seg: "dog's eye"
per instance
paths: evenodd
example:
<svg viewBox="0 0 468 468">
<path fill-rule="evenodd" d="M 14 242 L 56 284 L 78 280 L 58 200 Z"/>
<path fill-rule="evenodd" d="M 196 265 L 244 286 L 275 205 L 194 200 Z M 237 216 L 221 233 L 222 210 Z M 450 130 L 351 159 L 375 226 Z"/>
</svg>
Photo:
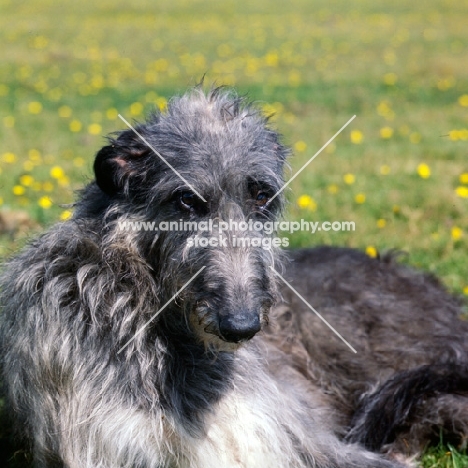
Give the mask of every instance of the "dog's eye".
<svg viewBox="0 0 468 468">
<path fill-rule="evenodd" d="M 255 204 L 259 207 L 264 207 L 268 202 L 270 198 L 268 194 L 265 192 L 259 192 L 256 197 Z"/>
<path fill-rule="evenodd" d="M 196 202 L 196 197 L 194 193 L 187 191 L 185 191 L 180 193 L 179 198 L 179 203 L 182 208 L 186 210 L 190 210 L 191 209 L 195 206 Z"/>
</svg>

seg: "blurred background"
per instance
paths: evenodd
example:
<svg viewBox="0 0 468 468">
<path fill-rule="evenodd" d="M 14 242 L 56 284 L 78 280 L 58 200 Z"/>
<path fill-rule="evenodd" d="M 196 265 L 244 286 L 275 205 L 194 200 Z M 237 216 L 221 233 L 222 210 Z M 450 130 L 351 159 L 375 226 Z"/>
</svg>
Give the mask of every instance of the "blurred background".
<svg viewBox="0 0 468 468">
<path fill-rule="evenodd" d="M 355 221 L 355 232 L 298 233 L 291 237 L 292 245 L 337 244 L 363 248 L 371 255 L 392 247 L 410 252 L 410 262 L 440 275 L 451 289 L 468 295 L 467 261 L 468 213 L 468 3 L 452 0 L 426 0 L 421 2 L 370 0 L 350 2 L 344 0 L 194 1 L 183 0 L 133 1 L 110 0 L 71 2 L 1 0 L 0 29 L 2 52 L 0 72 L 0 257 L 6 257 L 34 232 L 55 221 L 68 218 L 75 191 L 92 178 L 92 161 L 106 134 L 125 127 L 117 115 L 141 121 L 155 107 L 165 110 L 168 98 L 199 82 L 232 85 L 264 109 L 294 151 L 288 176 L 294 174 L 354 113 L 358 118 L 289 186 L 290 219 Z"/>
<path fill-rule="evenodd" d="M 0 258 L 5 258 L 49 224 L 71 217 L 75 192 L 91 179 L 94 153 L 105 143 L 105 134 L 125 127 L 116 114 L 120 113 L 128 120 L 142 120 L 154 107 L 164 110 L 170 97 L 205 79 L 205 84 L 232 85 L 264 109 L 293 151 L 287 178 L 294 174 L 354 113 L 358 117 L 290 184 L 288 218 L 321 221 L 355 221 L 355 232 L 296 233 L 290 238 L 294 247 L 325 243 L 363 248 L 371 257 L 393 247 L 408 252 L 407 262 L 440 275 L 450 290 L 468 296 L 468 3 L 457 0 L 389 1 L 377 0 L 292 0 L 221 1 L 181 0 L 136 1 L 108 0 L 71 2 L 0 0 L 1 69 L 0 79 Z M 456 466 L 451 450 L 443 451 L 425 466 Z"/>
</svg>

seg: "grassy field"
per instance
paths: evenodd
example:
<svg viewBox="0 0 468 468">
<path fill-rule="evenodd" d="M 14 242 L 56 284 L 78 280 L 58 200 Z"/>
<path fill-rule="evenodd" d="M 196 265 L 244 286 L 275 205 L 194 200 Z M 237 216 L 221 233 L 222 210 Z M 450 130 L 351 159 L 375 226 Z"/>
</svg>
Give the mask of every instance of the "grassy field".
<svg viewBox="0 0 468 468">
<path fill-rule="evenodd" d="M 290 184 L 288 218 L 321 221 L 355 221 L 355 232 L 296 233 L 289 238 L 293 246 L 329 244 L 358 247 L 373 255 L 395 247 L 408 253 L 407 262 L 439 275 L 450 290 L 468 297 L 468 48 L 468 4 L 453 0 L 426 0 L 423 5 L 408 1 L 362 0 L 354 3 L 343 0 L 243 1 L 160 0 L 156 2 L 111 0 L 72 2 L 0 0 L 0 33 L 2 40 L 2 65 L 0 69 L 0 257 L 6 257 L 45 226 L 70 216 L 74 192 L 92 178 L 92 161 L 106 134 L 124 127 L 117 114 L 138 120 L 155 107 L 165 108 L 168 98 L 205 78 L 205 82 L 232 85 L 263 107 L 294 151 L 289 175 L 293 175 L 353 114 L 358 117 Z M 468 458 L 446 447 L 429 451 L 424 460 L 424 468 L 468 467 Z"/>
</svg>

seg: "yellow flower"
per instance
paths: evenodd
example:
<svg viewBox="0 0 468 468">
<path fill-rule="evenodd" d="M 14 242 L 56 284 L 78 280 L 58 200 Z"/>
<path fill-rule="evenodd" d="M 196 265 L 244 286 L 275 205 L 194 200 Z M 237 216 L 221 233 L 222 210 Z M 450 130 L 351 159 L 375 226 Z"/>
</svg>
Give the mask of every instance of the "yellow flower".
<svg viewBox="0 0 468 468">
<path fill-rule="evenodd" d="M 468 94 L 463 94 L 465 95 L 460 96 L 458 100 L 459 104 L 464 107 L 468 107 Z"/>
<path fill-rule="evenodd" d="M 155 102 L 158 107 L 160 111 L 164 112 L 167 108 L 167 100 L 163 97 L 158 97 Z"/>
<path fill-rule="evenodd" d="M 397 81 L 397 75 L 394 73 L 388 73 L 384 75 L 384 83 L 389 86 L 394 86 Z"/>
<path fill-rule="evenodd" d="M 277 67 L 278 65 L 278 60 L 279 58 L 277 52 L 274 51 L 268 52 L 265 57 L 265 61 L 267 66 L 273 67 Z"/>
<path fill-rule="evenodd" d="M 42 111 L 43 107 L 41 103 L 37 101 L 33 101 L 28 104 L 28 111 L 32 114 L 40 114 Z"/>
<path fill-rule="evenodd" d="M 72 215 L 72 211 L 68 210 L 64 210 L 60 215 L 60 219 L 62 220 L 66 220 L 70 218 Z"/>
<path fill-rule="evenodd" d="M 460 183 L 464 184 L 468 184 L 468 173 L 462 173 L 459 178 L 460 182 Z"/>
<path fill-rule="evenodd" d="M 47 192 L 52 192 L 54 190 L 54 186 L 51 181 L 47 181 L 42 184 L 42 190 L 46 191 Z"/>
<path fill-rule="evenodd" d="M 4 201 L 2 197 L 0 197 L 0 205 L 3 205 Z"/>
<path fill-rule="evenodd" d="M 317 206 L 316 202 L 308 195 L 302 195 L 298 198 L 297 202 L 298 206 L 302 209 L 308 209 L 312 211 L 316 210 Z"/>
<path fill-rule="evenodd" d="M 460 239 L 461 238 L 463 234 L 463 230 L 460 228 L 456 226 L 453 226 L 451 230 L 451 236 L 454 241 L 456 241 Z"/>
<path fill-rule="evenodd" d="M 401 210 L 399 206 L 397 205 L 393 205 L 392 210 L 394 214 L 396 214 L 400 213 Z"/>
<path fill-rule="evenodd" d="M 16 161 L 16 156 L 15 154 L 11 152 L 7 152 L 2 155 L 2 161 L 9 164 L 14 164 Z"/>
<path fill-rule="evenodd" d="M 3 118 L 4 126 L 8 128 L 13 128 L 15 123 L 15 118 L 12 116 L 6 116 Z"/>
<path fill-rule="evenodd" d="M 135 102 L 130 105 L 130 115 L 134 117 L 136 117 L 142 114 L 143 110 L 143 105 L 139 102 Z"/>
<path fill-rule="evenodd" d="M 102 129 L 101 125 L 97 123 L 94 123 L 88 126 L 88 132 L 93 135 L 98 135 L 102 133 Z"/>
<path fill-rule="evenodd" d="M 357 204 L 361 204 L 365 203 L 366 199 L 366 198 L 365 194 L 361 193 L 357 193 L 355 197 L 355 201 Z"/>
<path fill-rule="evenodd" d="M 32 161 L 38 163 L 39 163 L 42 161 L 40 152 L 36 149 L 30 149 L 28 152 L 28 158 Z"/>
<path fill-rule="evenodd" d="M 306 149 L 307 148 L 307 144 L 303 141 L 299 141 L 295 143 L 294 147 L 297 152 L 304 152 Z"/>
<path fill-rule="evenodd" d="M 57 179 L 64 177 L 64 170 L 59 166 L 53 166 L 50 171 L 50 174 L 52 178 Z"/>
<path fill-rule="evenodd" d="M 69 106 L 65 105 L 63 106 L 61 106 L 58 110 L 58 115 L 63 118 L 67 118 L 71 116 L 72 114 L 72 110 Z"/>
<path fill-rule="evenodd" d="M 24 195 L 25 191 L 26 191 L 24 186 L 19 185 L 15 185 L 12 190 L 14 195 L 19 196 Z"/>
<path fill-rule="evenodd" d="M 468 187 L 458 186 L 455 191 L 458 197 L 459 196 L 461 198 L 468 198 Z"/>
<path fill-rule="evenodd" d="M 38 201 L 38 205 L 44 209 L 48 209 L 52 206 L 52 202 L 50 198 L 47 196 L 42 196 Z"/>
<path fill-rule="evenodd" d="M 362 132 L 358 130 L 353 130 L 352 132 L 351 130 L 350 136 L 351 142 L 354 144 L 358 144 L 362 143 L 364 137 Z"/>
<path fill-rule="evenodd" d="M 377 223 L 377 227 L 382 229 L 383 228 L 386 226 L 386 220 L 381 218 L 382 219 L 378 219 L 376 225 Z"/>
<path fill-rule="evenodd" d="M 393 135 L 394 131 L 393 128 L 387 126 L 380 129 L 380 137 L 383 139 L 390 139 Z"/>
<path fill-rule="evenodd" d="M 332 194 L 336 194 L 338 191 L 339 190 L 337 185 L 336 184 L 332 184 L 327 187 L 327 191 Z"/>
<path fill-rule="evenodd" d="M 468 285 L 463 288 L 463 293 L 466 295 L 468 295 Z"/>
<path fill-rule="evenodd" d="M 82 129 L 82 125 L 80 121 L 75 119 L 70 122 L 69 127 L 72 132 L 78 132 Z"/>
<path fill-rule="evenodd" d="M 23 162 L 23 169 L 28 172 L 32 171 L 34 169 L 34 165 L 32 161 L 27 160 Z"/>
<path fill-rule="evenodd" d="M 77 157 L 73 159 L 73 163 L 75 167 L 81 167 L 85 164 L 85 160 L 84 159 L 80 157 Z"/>
<path fill-rule="evenodd" d="M 69 186 L 70 182 L 69 178 L 65 175 L 64 176 L 59 178 L 58 180 L 58 184 L 63 187 L 65 187 Z"/>
<path fill-rule="evenodd" d="M 348 173 L 343 176 L 343 178 L 345 183 L 349 185 L 351 185 L 355 183 L 355 176 L 353 174 L 349 173 Z"/>
<path fill-rule="evenodd" d="M 107 108 L 106 115 L 107 119 L 112 120 L 113 120 L 117 119 L 118 115 L 118 113 L 117 109 L 113 108 L 109 108 L 108 110 Z"/>
<path fill-rule="evenodd" d="M 422 178 L 425 179 L 429 178 L 431 174 L 431 171 L 428 165 L 424 163 L 422 163 L 418 165 L 417 170 L 418 175 Z"/>
<path fill-rule="evenodd" d="M 391 170 L 390 166 L 386 165 L 382 165 L 380 168 L 380 173 L 383 175 L 388 175 L 391 171 Z"/>
<path fill-rule="evenodd" d="M 414 132 L 412 133 L 411 133 L 409 138 L 411 143 L 416 144 L 420 143 L 422 137 L 421 136 L 418 132 Z"/>
<path fill-rule="evenodd" d="M 366 247 L 365 253 L 369 256 L 373 258 L 375 258 L 378 256 L 378 252 L 376 248 L 373 246 L 370 246 Z"/>
<path fill-rule="evenodd" d="M 22 186 L 28 187 L 32 185 L 34 181 L 34 179 L 31 175 L 27 174 L 23 175 L 19 179 Z"/>
</svg>

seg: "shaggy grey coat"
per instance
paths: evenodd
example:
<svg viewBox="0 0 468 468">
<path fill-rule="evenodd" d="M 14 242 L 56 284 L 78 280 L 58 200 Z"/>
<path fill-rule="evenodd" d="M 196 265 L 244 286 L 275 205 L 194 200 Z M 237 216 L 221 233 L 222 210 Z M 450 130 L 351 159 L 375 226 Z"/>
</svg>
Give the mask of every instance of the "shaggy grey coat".
<svg viewBox="0 0 468 468">
<path fill-rule="evenodd" d="M 400 452 L 415 453 L 432 435 L 436 424 L 458 437 L 467 435 L 467 324 L 459 320 L 460 305 L 434 280 L 384 260 L 373 260 L 353 250 L 325 248 L 292 252 L 282 270 L 282 254 L 275 246 L 259 247 L 254 242 L 268 237 L 264 231 L 222 230 L 215 227 L 211 234 L 222 240 L 218 247 L 189 246 L 190 232 L 122 228 L 123 223 L 174 221 L 273 221 L 280 215 L 283 199 L 274 195 L 283 185 L 283 168 L 287 152 L 260 112 L 231 93 L 218 89 L 206 94 L 198 88 L 170 102 L 166 115 L 156 114 L 135 129 L 146 142 L 131 130 L 123 131 L 96 154 L 95 179 L 83 192 L 72 220 L 60 223 L 36 240 L 6 266 L 1 282 L 1 341 L 2 369 L 8 405 L 20 435 L 28 442 L 36 467 L 99 468 L 308 468 L 398 468 Z M 340 341 L 277 278 L 273 269 L 282 273 L 358 350 L 356 356 Z M 234 240 L 242 236 L 252 242 L 240 248 Z M 390 458 L 376 453 L 384 449 Z"/>
</svg>

